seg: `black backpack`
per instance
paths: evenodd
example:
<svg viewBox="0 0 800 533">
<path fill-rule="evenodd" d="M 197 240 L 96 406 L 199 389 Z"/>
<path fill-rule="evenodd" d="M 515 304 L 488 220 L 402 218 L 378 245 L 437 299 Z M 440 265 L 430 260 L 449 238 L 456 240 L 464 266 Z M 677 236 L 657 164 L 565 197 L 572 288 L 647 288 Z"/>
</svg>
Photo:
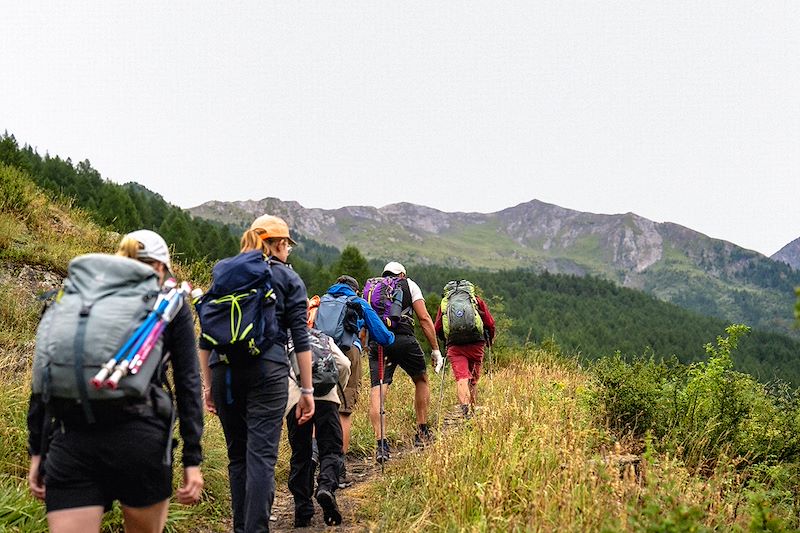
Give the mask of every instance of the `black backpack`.
<svg viewBox="0 0 800 533">
<path fill-rule="evenodd" d="M 320 397 L 330 392 L 339 383 L 339 374 L 334 353 L 329 344 L 331 337 L 314 328 L 308 328 L 312 357 L 312 380 L 314 391 L 314 396 Z M 298 384 L 300 372 L 293 343 L 290 337 L 288 344 L 289 356 Z"/>
</svg>

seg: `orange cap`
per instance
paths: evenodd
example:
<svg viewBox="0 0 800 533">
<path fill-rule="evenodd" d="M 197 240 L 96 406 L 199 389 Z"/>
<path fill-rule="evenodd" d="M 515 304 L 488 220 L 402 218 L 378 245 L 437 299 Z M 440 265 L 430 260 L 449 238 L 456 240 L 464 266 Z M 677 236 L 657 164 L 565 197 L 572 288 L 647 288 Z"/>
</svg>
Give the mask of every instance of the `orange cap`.
<svg viewBox="0 0 800 533">
<path fill-rule="evenodd" d="M 296 245 L 296 242 L 290 237 L 288 225 L 284 220 L 276 216 L 266 214 L 259 217 L 251 224 L 250 229 L 261 229 L 265 231 L 265 234 L 261 235 L 261 239 L 276 238 L 287 238 L 292 245 Z"/>
</svg>

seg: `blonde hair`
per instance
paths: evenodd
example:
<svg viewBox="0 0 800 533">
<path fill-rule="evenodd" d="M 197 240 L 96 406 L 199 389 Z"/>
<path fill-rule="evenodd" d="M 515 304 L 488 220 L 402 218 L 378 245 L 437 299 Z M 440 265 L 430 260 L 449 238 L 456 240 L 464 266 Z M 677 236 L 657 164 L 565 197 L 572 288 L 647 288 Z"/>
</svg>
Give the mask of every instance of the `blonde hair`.
<svg viewBox="0 0 800 533">
<path fill-rule="evenodd" d="M 253 228 L 245 231 L 240 240 L 240 252 L 245 252 L 257 250 L 261 250 L 265 255 L 271 255 L 279 243 L 286 239 L 283 237 L 279 237 L 263 239 L 260 237 L 266 233 L 262 228 Z"/>
<path fill-rule="evenodd" d="M 141 248 L 142 250 L 142 244 L 134 238 L 126 235 L 119 244 L 116 254 L 118 256 L 125 257 L 138 260 L 138 253 Z"/>
</svg>

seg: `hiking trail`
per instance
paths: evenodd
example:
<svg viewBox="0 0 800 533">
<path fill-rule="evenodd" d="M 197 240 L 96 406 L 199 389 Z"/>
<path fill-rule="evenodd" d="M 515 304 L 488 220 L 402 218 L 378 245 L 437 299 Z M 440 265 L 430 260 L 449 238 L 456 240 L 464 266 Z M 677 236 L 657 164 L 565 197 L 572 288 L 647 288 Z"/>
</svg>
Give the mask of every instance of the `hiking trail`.
<svg viewBox="0 0 800 533">
<path fill-rule="evenodd" d="M 359 508 L 361 504 L 360 489 L 362 485 L 380 478 L 382 474 L 380 465 L 376 463 L 372 455 L 355 457 L 347 455 L 345 461 L 349 480 L 351 484 L 347 487 L 338 489 L 335 494 L 339 509 L 343 517 L 342 524 L 338 526 L 328 526 L 324 523 L 322 510 L 315 501 L 315 513 L 310 526 L 305 528 L 294 528 L 294 505 L 292 496 L 285 482 L 277 484 L 272 513 L 275 520 L 270 522 L 270 532 L 276 533 L 324 531 L 331 532 L 361 532 L 370 530 L 370 524 L 359 520 Z M 453 405 L 443 416 L 441 432 L 445 433 L 457 428 L 464 420 L 457 405 Z M 407 443 L 393 445 L 391 458 L 387 466 L 402 457 L 412 454 L 424 453 L 424 448 L 417 448 Z"/>
</svg>

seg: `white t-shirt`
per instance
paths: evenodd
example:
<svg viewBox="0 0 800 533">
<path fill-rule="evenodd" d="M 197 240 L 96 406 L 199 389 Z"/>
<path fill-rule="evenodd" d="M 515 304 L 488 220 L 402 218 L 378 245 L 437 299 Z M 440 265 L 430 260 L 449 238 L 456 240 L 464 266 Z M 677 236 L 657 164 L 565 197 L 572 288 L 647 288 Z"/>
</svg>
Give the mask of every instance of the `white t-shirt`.
<svg viewBox="0 0 800 533">
<path fill-rule="evenodd" d="M 406 278 L 409 286 L 410 294 L 411 299 L 412 303 L 421 300 L 425 300 L 421 290 L 417 284 L 413 280 Z"/>
</svg>

